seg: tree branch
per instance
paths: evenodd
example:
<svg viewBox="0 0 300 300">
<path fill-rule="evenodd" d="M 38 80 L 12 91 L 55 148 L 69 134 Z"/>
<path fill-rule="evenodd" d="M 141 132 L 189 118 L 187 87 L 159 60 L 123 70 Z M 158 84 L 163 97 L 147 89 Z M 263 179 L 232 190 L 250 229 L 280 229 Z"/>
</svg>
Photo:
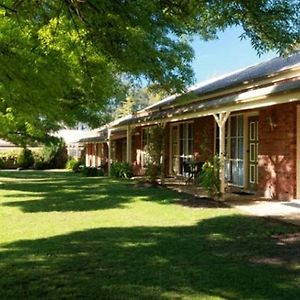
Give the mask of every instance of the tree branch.
<svg viewBox="0 0 300 300">
<path fill-rule="evenodd" d="M 11 12 L 16 13 L 17 13 L 17 10 L 16 10 L 5 5 L 0 3 L 0 8 L 2 8 Z"/>
</svg>

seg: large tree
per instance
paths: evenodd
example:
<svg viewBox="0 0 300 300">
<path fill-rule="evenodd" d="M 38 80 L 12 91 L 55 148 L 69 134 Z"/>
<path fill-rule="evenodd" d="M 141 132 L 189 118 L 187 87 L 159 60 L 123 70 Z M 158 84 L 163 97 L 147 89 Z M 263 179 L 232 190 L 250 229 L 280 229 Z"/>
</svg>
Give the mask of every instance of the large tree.
<svg viewBox="0 0 300 300">
<path fill-rule="evenodd" d="M 51 129 L 55 130 L 63 124 L 73 125 L 78 121 L 87 122 L 94 126 L 99 125 L 104 119 L 107 102 L 118 101 L 124 94 L 127 87 L 141 80 L 146 81 L 154 87 L 170 92 L 178 92 L 193 81 L 193 74 L 190 64 L 193 58 L 193 51 L 189 44 L 191 36 L 198 35 L 204 40 L 215 38 L 218 31 L 230 26 L 241 25 L 245 31 L 242 37 L 248 37 L 259 54 L 275 48 L 281 55 L 299 43 L 299 1 L 287 0 L 239 0 L 235 1 L 223 0 L 202 1 L 198 0 L 63 0 L 1 0 L 0 5 L 0 135 L 16 143 L 44 140 Z"/>
</svg>

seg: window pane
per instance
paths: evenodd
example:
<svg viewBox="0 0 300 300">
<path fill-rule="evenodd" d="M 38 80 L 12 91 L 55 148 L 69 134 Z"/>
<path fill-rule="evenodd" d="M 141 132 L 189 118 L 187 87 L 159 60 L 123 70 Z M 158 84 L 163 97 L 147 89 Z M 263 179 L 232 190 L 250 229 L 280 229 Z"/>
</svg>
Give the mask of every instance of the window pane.
<svg viewBox="0 0 300 300">
<path fill-rule="evenodd" d="M 230 149 L 229 147 L 230 152 L 229 155 L 230 163 L 227 164 L 226 168 L 229 168 L 226 171 L 226 176 L 230 182 L 236 185 L 243 186 L 244 180 L 244 161 L 243 163 L 244 155 L 244 127 L 243 116 L 234 116 L 230 118 L 230 121 Z M 229 140 L 226 138 L 227 143 Z"/>
<path fill-rule="evenodd" d="M 231 137 L 235 137 L 236 135 L 236 130 L 237 132 L 236 127 L 236 117 L 231 117 L 230 123 L 231 129 Z"/>
<path fill-rule="evenodd" d="M 239 138 L 238 141 L 238 157 L 239 159 L 243 159 L 244 150 L 243 139 L 244 138 Z"/>
<path fill-rule="evenodd" d="M 189 139 L 193 139 L 193 124 L 191 123 L 187 124 L 189 125 L 188 128 L 188 137 Z"/>
<path fill-rule="evenodd" d="M 239 116 L 238 119 L 238 136 L 241 136 L 239 137 L 243 136 L 243 116 Z"/>
<path fill-rule="evenodd" d="M 236 150 L 237 146 L 237 142 L 236 138 L 231 138 L 231 153 L 230 158 L 234 159 L 237 158 L 237 152 Z"/>
<path fill-rule="evenodd" d="M 185 124 L 180 124 L 180 139 L 183 139 L 184 133 L 183 134 L 184 130 L 184 126 L 183 125 Z"/>
</svg>

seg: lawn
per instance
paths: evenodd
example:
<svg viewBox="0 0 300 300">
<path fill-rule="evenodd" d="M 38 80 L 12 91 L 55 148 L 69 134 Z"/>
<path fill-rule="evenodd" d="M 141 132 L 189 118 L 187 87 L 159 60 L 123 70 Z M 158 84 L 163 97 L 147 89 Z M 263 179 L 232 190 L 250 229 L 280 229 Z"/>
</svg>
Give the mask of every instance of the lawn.
<svg viewBox="0 0 300 300">
<path fill-rule="evenodd" d="M 268 220 L 251 217 L 229 208 L 207 208 L 203 205 L 197 208 L 181 205 L 189 196 L 159 188 L 138 187 L 133 181 L 120 181 L 104 178 L 84 178 L 75 174 L 59 172 L 22 172 L 0 172 L 0 299 L 184 299 L 300 299 L 300 253 L 299 228 Z"/>
</svg>

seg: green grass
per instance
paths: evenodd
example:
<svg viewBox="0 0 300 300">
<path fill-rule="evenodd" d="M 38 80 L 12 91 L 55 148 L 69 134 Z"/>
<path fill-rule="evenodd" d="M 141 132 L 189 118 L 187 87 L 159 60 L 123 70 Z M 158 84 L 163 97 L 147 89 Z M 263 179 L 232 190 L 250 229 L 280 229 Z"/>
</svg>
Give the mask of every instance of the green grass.
<svg viewBox="0 0 300 300">
<path fill-rule="evenodd" d="M 300 241 L 296 238 L 299 228 L 244 215 L 235 210 L 227 208 L 192 208 L 180 205 L 178 200 L 190 197 L 160 188 L 137 188 L 132 181 L 118 181 L 105 178 L 85 178 L 69 173 L 33 172 L 0 172 L 0 299 L 166 299 L 300 299 Z"/>
</svg>

